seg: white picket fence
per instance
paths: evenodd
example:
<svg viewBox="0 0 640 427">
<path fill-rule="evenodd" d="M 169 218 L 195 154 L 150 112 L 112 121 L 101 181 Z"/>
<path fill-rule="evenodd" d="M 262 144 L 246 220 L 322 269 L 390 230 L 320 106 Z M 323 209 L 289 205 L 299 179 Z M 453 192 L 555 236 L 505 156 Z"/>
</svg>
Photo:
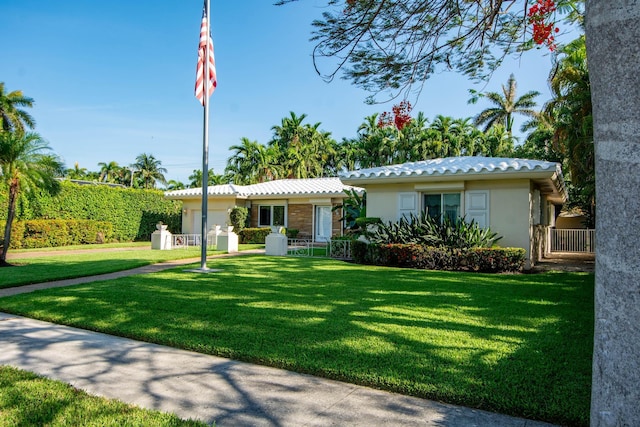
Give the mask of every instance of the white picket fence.
<svg viewBox="0 0 640 427">
<path fill-rule="evenodd" d="M 595 229 L 561 229 L 549 228 L 549 242 L 551 252 L 594 253 L 595 253 Z"/>
</svg>

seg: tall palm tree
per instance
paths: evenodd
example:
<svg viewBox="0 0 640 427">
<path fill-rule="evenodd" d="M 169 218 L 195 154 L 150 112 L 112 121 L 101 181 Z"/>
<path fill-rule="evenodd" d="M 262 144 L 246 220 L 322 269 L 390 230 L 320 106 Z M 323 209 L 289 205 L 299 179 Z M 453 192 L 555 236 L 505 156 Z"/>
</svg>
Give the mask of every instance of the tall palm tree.
<svg viewBox="0 0 640 427">
<path fill-rule="evenodd" d="M 482 111 L 475 118 L 476 126 L 485 125 L 484 131 L 486 132 L 492 127 L 498 124 L 503 125 L 507 133 L 512 134 L 513 118 L 514 114 L 519 114 L 529 117 L 535 117 L 537 112 L 534 108 L 536 105 L 534 98 L 541 94 L 536 91 L 530 91 L 516 99 L 517 91 L 517 84 L 514 75 L 511 74 L 506 85 L 502 85 L 502 94 L 495 92 L 487 92 L 482 95 L 495 105 Z"/>
<path fill-rule="evenodd" d="M 78 162 L 74 162 L 74 168 L 67 169 L 65 172 L 65 176 L 69 178 L 70 179 L 82 179 L 86 178 L 88 172 L 86 168 L 82 168 L 80 167 Z"/>
<path fill-rule="evenodd" d="M 15 91 L 8 93 L 5 92 L 4 82 L 0 82 L 0 130 L 5 131 L 18 131 L 24 133 L 26 128 L 32 129 L 35 125 L 35 121 L 32 116 L 18 107 L 32 107 L 34 100 L 23 95 L 22 91 Z"/>
<path fill-rule="evenodd" d="M 155 187 L 157 181 L 163 184 L 166 184 L 166 180 L 163 174 L 168 172 L 165 168 L 161 167 L 161 161 L 156 159 L 153 155 L 144 153 L 136 157 L 136 162 L 132 165 L 138 174 L 144 188 L 150 189 Z"/>
<path fill-rule="evenodd" d="M 107 163 L 105 162 L 99 162 L 98 165 L 100 168 L 100 181 L 105 182 L 115 182 L 117 176 L 121 168 L 116 161 L 112 161 Z"/>
<path fill-rule="evenodd" d="M 6 266 L 6 256 L 11 240 L 11 229 L 16 210 L 16 205 L 20 192 L 31 192 L 37 190 L 43 190 L 55 195 L 60 189 L 60 182 L 54 178 L 63 170 L 63 164 L 57 156 L 47 153 L 50 149 L 47 143 L 37 133 L 28 133 L 1 131 L 0 136 L 0 177 L 9 190 L 8 195 L 8 206 L 7 219 L 4 232 L 4 239 L 0 256 L 0 266 Z"/>
</svg>

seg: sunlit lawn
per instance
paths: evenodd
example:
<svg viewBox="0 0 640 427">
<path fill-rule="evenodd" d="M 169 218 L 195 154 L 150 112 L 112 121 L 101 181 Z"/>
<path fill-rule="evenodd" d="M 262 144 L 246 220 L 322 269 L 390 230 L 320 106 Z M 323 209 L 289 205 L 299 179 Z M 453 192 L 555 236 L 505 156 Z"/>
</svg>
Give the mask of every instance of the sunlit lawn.
<svg viewBox="0 0 640 427">
<path fill-rule="evenodd" d="M 160 427 L 197 426 L 204 427 L 206 424 L 190 420 L 186 421 L 180 420 L 176 415 L 142 409 L 116 401 L 89 395 L 66 384 L 13 368 L 0 365 L 0 424 L 4 426 L 111 426 L 115 427 L 126 426 L 155 426 Z"/>
<path fill-rule="evenodd" d="M 168 250 L 151 250 L 149 242 L 142 248 L 136 248 L 129 250 L 102 252 L 94 252 L 87 250 L 79 250 L 72 254 L 56 254 L 54 250 L 49 254 L 34 258 L 19 258 L 20 252 L 16 258 L 9 261 L 15 267 L 6 267 L 0 268 L 0 288 L 11 287 L 34 283 L 95 275 L 120 271 L 165 261 L 200 257 L 200 247 L 193 248 Z M 240 245 L 240 250 L 255 248 L 262 245 Z M 209 250 L 206 254 L 211 255 L 224 253 L 220 251 Z M 25 251 L 21 254 L 29 253 Z"/>
<path fill-rule="evenodd" d="M 563 273 L 494 275 L 435 272 L 354 265 L 333 260 L 252 256 L 211 260 L 209 266 L 224 271 L 206 275 L 184 272 L 182 268 L 148 275 L 55 289 L 0 299 L 0 310 L 113 334 L 254 362 L 477 408 L 570 425 L 588 425 L 593 325 L 593 274 Z"/>
</svg>

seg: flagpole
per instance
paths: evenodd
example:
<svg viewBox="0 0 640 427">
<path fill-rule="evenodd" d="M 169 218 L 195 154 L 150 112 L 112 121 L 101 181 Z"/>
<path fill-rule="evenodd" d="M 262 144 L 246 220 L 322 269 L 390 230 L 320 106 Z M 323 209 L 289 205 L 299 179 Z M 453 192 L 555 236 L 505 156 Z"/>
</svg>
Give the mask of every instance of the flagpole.
<svg viewBox="0 0 640 427">
<path fill-rule="evenodd" d="M 204 73 L 204 104 L 203 137 L 202 179 L 202 211 L 201 234 L 201 270 L 209 270 L 206 263 L 207 251 L 207 227 L 208 205 L 208 159 L 209 119 L 209 90 L 210 86 L 209 71 L 209 59 L 210 27 L 210 0 L 205 0 L 205 9 L 207 21 L 207 33 L 205 50 Z"/>
</svg>

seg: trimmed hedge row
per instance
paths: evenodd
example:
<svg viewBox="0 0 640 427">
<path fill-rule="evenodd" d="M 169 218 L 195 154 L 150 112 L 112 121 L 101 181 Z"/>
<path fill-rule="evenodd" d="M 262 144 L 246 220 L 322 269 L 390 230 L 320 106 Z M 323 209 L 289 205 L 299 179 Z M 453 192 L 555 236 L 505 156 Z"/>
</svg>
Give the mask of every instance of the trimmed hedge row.
<svg viewBox="0 0 640 427">
<path fill-rule="evenodd" d="M 357 240 L 352 242 L 352 256 L 355 262 L 362 264 L 416 268 L 420 269 L 437 270 L 492 272 L 512 272 L 521 271 L 524 266 L 526 253 L 524 249 L 518 248 L 474 248 L 466 250 L 438 247 L 433 247 L 415 244 L 370 244 Z"/>
<path fill-rule="evenodd" d="M 28 221 L 14 221 L 12 224 L 12 231 L 11 244 L 10 248 L 15 249 L 26 248 L 24 249 L 64 246 L 82 244 L 102 243 L 113 239 L 113 227 L 111 223 L 102 221 L 80 220 L 30 220 Z M 7 221 L 0 221 L 0 226 L 3 231 Z"/>
<path fill-rule="evenodd" d="M 168 225 L 168 229 L 174 233 L 181 233 L 182 209 L 182 202 L 165 199 L 162 191 L 124 188 L 114 188 L 98 185 L 80 185 L 63 180 L 60 194 L 53 197 L 43 192 L 32 197 L 21 195 L 17 208 L 17 220 L 52 219 L 105 221 L 111 223 L 113 228 L 113 239 L 118 241 L 149 240 L 159 220 Z M 0 188 L 0 219 L 6 219 L 7 212 L 6 189 Z"/>
<path fill-rule="evenodd" d="M 267 235 L 271 233 L 271 228 L 243 228 L 239 233 L 240 243 L 249 244 L 265 244 L 265 240 Z"/>
</svg>

